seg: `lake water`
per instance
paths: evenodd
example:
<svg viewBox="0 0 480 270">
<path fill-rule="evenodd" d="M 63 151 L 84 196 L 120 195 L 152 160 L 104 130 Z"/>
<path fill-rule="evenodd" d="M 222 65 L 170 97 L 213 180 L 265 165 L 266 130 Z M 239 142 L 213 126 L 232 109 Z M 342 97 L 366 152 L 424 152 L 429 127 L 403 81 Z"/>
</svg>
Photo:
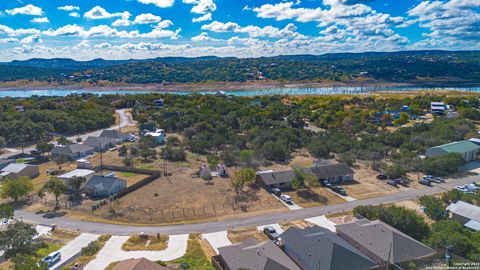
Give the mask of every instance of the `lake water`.
<svg viewBox="0 0 480 270">
<path fill-rule="evenodd" d="M 248 90 L 232 90 L 226 91 L 228 95 L 241 96 L 283 95 L 318 95 L 341 94 L 362 94 L 377 91 L 407 91 L 422 90 L 457 91 L 480 92 L 480 87 L 431 87 L 409 86 L 392 86 L 388 87 L 382 86 L 375 86 L 353 87 L 339 86 L 341 87 L 325 87 L 303 88 L 271 88 Z M 86 89 L 78 90 L 71 89 L 65 90 L 51 89 L 53 90 L 0 90 L 0 98 L 9 97 L 53 96 L 66 96 L 72 94 L 77 94 L 88 93 L 100 95 L 111 94 L 132 94 L 158 92 L 185 95 L 193 93 L 188 91 L 174 92 L 155 90 L 146 91 L 126 90 L 90 90 Z M 206 94 L 216 94 L 218 91 L 201 91 L 195 93 Z"/>
</svg>

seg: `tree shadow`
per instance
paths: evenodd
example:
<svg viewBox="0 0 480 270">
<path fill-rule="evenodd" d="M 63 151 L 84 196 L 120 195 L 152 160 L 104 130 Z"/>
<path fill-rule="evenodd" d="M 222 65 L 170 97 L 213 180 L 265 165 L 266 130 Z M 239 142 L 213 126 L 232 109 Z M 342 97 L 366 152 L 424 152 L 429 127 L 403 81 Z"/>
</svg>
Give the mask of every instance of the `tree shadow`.
<svg viewBox="0 0 480 270">
<path fill-rule="evenodd" d="M 311 201 L 321 203 L 327 203 L 328 199 L 328 198 L 317 193 L 311 190 L 307 189 L 303 190 L 300 190 L 295 193 L 299 196 L 299 198 L 305 201 Z"/>
</svg>

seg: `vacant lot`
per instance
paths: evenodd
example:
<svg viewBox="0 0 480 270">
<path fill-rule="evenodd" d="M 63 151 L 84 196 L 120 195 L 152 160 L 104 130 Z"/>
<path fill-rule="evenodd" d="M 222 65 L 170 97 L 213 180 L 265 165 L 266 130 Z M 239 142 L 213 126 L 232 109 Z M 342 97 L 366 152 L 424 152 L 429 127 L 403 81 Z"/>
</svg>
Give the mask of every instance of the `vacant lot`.
<svg viewBox="0 0 480 270">
<path fill-rule="evenodd" d="M 249 238 L 253 238 L 260 242 L 265 241 L 269 239 L 262 231 L 258 231 L 256 227 L 247 227 L 233 230 L 229 230 L 227 236 L 229 240 L 233 243 L 239 243 L 244 241 Z"/>
<path fill-rule="evenodd" d="M 309 190 L 301 190 L 297 191 L 283 192 L 292 197 L 293 202 L 297 204 L 302 207 L 309 207 L 325 205 L 334 204 L 345 202 L 346 201 L 329 191 L 324 188 L 319 187 Z"/>
</svg>

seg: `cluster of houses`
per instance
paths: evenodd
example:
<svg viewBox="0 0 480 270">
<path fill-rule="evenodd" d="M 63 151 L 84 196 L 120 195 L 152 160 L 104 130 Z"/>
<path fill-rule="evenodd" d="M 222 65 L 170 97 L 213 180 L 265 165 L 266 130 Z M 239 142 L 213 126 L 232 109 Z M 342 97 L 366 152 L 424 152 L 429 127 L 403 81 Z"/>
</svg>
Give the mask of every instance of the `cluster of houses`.
<svg viewBox="0 0 480 270">
<path fill-rule="evenodd" d="M 472 230 L 479 232 L 480 230 L 480 207 L 467 203 L 463 201 L 458 201 L 449 205 L 446 210 L 450 213 L 450 218 L 455 221 Z"/>
<path fill-rule="evenodd" d="M 378 269 L 389 264 L 397 265 L 420 259 L 427 258 L 436 254 L 435 250 L 388 225 L 378 220 L 372 221 L 365 219 L 361 219 L 354 222 L 336 225 L 336 233 L 319 226 L 302 228 L 291 227 L 281 234 L 277 240 L 260 242 L 252 238 L 243 242 L 219 248 L 217 256 L 213 257 L 213 262 L 216 269 L 223 270 L 245 269 L 256 270 L 274 269 L 279 270 L 333 270 L 354 269 L 358 270 L 369 269 Z"/>
</svg>

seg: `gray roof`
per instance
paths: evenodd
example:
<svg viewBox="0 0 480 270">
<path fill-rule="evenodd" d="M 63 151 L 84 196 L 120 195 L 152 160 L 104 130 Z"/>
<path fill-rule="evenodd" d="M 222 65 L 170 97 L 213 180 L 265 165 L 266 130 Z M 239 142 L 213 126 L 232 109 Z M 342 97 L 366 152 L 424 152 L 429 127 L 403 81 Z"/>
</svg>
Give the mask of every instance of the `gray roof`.
<svg viewBox="0 0 480 270">
<path fill-rule="evenodd" d="M 121 181 L 126 182 L 125 180 L 119 179 L 115 176 L 109 176 L 93 175 L 85 184 L 85 188 L 92 188 L 100 184 L 102 184 L 104 189 L 107 190 L 109 190 L 117 181 Z"/>
<path fill-rule="evenodd" d="M 284 243 L 286 251 L 293 250 L 292 254 L 289 254 L 294 261 L 305 263 L 304 267 L 308 269 L 336 270 L 353 269 L 359 270 L 372 268 L 378 266 L 375 262 L 364 255 L 334 233 L 327 229 L 319 226 L 315 226 L 302 229 L 292 227 L 280 235 Z"/>
<path fill-rule="evenodd" d="M 320 179 L 324 179 L 332 177 L 344 176 L 347 175 L 354 174 L 354 171 L 345 163 L 338 163 L 334 164 L 329 164 L 312 167 L 308 170 L 314 174 Z"/>
<path fill-rule="evenodd" d="M 116 144 L 118 141 L 118 139 L 109 138 L 105 137 L 94 137 L 90 136 L 82 143 L 85 145 L 87 145 L 93 147 L 93 148 L 102 147 L 102 148 L 110 144 Z"/>
<path fill-rule="evenodd" d="M 224 262 L 228 265 L 228 269 L 236 269 L 243 268 L 251 270 L 301 270 L 276 244 L 271 241 L 267 241 L 259 243 L 254 238 L 249 238 L 243 242 L 228 246 L 219 248 L 219 254 L 222 258 Z"/>
<path fill-rule="evenodd" d="M 99 136 L 100 137 L 104 137 L 116 139 L 122 139 L 129 136 L 128 134 L 120 132 L 120 131 L 112 129 L 113 130 L 103 130 Z"/>
<path fill-rule="evenodd" d="M 1 170 L 3 172 L 19 173 L 20 172 L 26 168 L 29 167 L 37 167 L 34 165 L 22 164 L 12 163 L 14 164 L 10 164 Z"/>
<path fill-rule="evenodd" d="M 332 177 L 336 177 L 354 174 L 354 171 L 345 163 L 339 163 L 329 164 L 325 163 L 310 168 L 304 169 L 307 172 L 315 174 L 319 179 L 324 179 Z M 267 172 L 258 174 L 258 177 L 267 185 L 271 185 L 285 183 L 290 183 L 294 175 L 294 170 L 287 170 L 285 171 L 271 172 Z"/>
<path fill-rule="evenodd" d="M 381 258 L 382 262 L 387 262 L 390 257 L 390 262 L 397 263 L 405 262 L 433 255 L 436 251 L 420 242 L 379 220 L 372 221 L 365 219 L 350 223 L 336 225 L 337 232 L 341 235 L 345 235 L 354 241 L 356 247 L 361 247 Z"/>
<path fill-rule="evenodd" d="M 448 211 L 457 215 L 467 218 L 471 220 L 480 221 L 480 207 L 467 203 L 463 201 L 458 201 L 455 203 L 450 204 L 447 208 Z"/>
<path fill-rule="evenodd" d="M 478 232 L 479 230 L 480 232 L 480 223 L 479 221 L 471 220 L 464 224 L 464 226 Z"/>
<path fill-rule="evenodd" d="M 72 144 L 68 145 L 62 146 L 59 145 L 54 147 L 51 152 L 52 154 L 56 154 L 63 155 L 61 154 L 71 155 L 77 153 L 85 152 L 94 150 L 93 149 L 93 148 L 87 145 L 81 144 Z"/>
<path fill-rule="evenodd" d="M 15 160 L 13 159 L 0 159 L 0 165 L 7 164 L 9 164 L 15 162 Z"/>
</svg>

